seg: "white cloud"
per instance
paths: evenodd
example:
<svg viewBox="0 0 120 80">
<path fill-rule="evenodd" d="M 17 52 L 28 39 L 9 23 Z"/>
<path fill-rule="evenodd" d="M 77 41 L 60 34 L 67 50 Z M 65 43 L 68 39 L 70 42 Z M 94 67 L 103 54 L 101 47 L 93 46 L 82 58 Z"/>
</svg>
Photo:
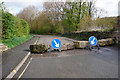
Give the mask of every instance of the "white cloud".
<svg viewBox="0 0 120 80">
<path fill-rule="evenodd" d="M 96 7 L 98 7 L 105 10 L 106 12 L 107 10 L 107 15 L 104 16 L 103 14 L 103 17 L 108 16 L 108 17 L 113 16 L 117 16 L 118 14 L 118 0 L 96 0 Z"/>
<path fill-rule="evenodd" d="M 9 8 L 9 12 L 15 15 L 15 14 L 19 12 L 24 8 L 30 5 L 35 5 L 37 8 L 42 10 L 43 6 L 42 8 L 43 5 L 42 4 L 44 3 L 40 2 L 5 2 L 5 5 Z"/>
</svg>

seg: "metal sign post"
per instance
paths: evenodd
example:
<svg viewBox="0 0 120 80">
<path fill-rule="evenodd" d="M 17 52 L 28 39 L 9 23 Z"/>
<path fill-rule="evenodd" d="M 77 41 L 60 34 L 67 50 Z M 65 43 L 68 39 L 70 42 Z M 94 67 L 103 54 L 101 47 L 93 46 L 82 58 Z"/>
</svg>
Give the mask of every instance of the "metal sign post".
<svg viewBox="0 0 120 80">
<path fill-rule="evenodd" d="M 50 53 L 52 51 L 52 48 L 55 48 L 53 50 L 55 49 L 55 50 L 58 50 L 59 52 L 61 52 L 61 41 L 59 39 L 53 39 L 51 45 L 49 45 L 49 49 L 48 49 L 48 52 Z M 52 46 L 51 46 L 52 45 Z"/>
</svg>

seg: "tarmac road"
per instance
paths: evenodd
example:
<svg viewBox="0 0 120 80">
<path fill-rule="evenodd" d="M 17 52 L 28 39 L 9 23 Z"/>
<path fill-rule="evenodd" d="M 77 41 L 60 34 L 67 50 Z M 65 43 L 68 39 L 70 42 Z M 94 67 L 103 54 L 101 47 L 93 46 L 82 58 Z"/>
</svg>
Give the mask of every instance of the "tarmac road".
<svg viewBox="0 0 120 80">
<path fill-rule="evenodd" d="M 34 44 L 34 43 L 36 39 L 36 37 L 33 37 L 33 38 L 22 44 L 16 47 L 11 49 L 6 52 L 2 53 L 2 78 L 8 77 L 6 76 L 19 64 L 24 57 L 28 54 L 29 50 L 29 45 Z"/>
<path fill-rule="evenodd" d="M 22 76 L 21 73 L 22 73 L 25 66 L 26 64 L 27 66 L 27 61 L 25 64 L 21 69 L 14 77 L 15 78 L 17 78 L 21 75 L 21 79 L 22 78 L 118 78 L 118 47 L 114 46 L 107 46 L 105 47 L 101 47 L 101 49 L 99 51 L 95 49 L 92 51 L 91 51 L 84 49 L 77 49 L 66 51 L 58 52 L 54 52 L 50 54 L 46 53 L 49 56 L 42 56 L 39 54 L 32 55 L 31 58 L 33 60 L 31 60 L 29 65 L 26 70 Z M 54 54 L 58 56 L 50 56 Z M 45 55 L 44 53 L 43 55 Z"/>
<path fill-rule="evenodd" d="M 73 45 L 73 39 L 68 39 L 70 38 L 56 36 L 48 35 L 37 35 L 40 37 L 37 43 L 38 44 L 42 44 L 40 43 L 47 45 L 51 45 L 52 40 L 56 38 L 60 40 L 62 44 L 67 43 L 72 43 Z"/>
</svg>

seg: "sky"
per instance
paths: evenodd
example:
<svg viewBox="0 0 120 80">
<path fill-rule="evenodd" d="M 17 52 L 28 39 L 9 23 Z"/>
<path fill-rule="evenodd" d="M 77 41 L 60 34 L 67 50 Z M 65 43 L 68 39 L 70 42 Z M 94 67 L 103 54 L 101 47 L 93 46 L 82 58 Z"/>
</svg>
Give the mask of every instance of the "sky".
<svg viewBox="0 0 120 80">
<path fill-rule="evenodd" d="M 43 4 L 45 1 L 48 2 L 49 1 L 50 2 L 54 0 L 2 0 L 1 1 L 5 2 L 5 5 L 9 8 L 9 12 L 15 15 L 16 14 L 18 13 L 26 7 L 30 5 L 34 5 L 35 6 L 40 10 L 44 9 L 43 8 Z M 99 15 L 102 17 L 107 17 L 118 16 L 118 3 L 120 0 L 93 0 L 97 3 L 95 5 L 98 9 L 102 9 L 106 12 L 108 13 L 104 13 L 103 15 Z M 55 0 L 56 1 L 65 1 L 63 0 Z"/>
</svg>

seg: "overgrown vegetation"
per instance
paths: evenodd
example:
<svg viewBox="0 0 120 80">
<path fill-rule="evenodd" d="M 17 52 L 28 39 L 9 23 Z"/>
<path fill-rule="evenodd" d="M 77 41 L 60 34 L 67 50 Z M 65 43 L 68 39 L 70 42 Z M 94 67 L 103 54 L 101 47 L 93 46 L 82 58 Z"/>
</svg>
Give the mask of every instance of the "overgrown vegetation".
<svg viewBox="0 0 120 80">
<path fill-rule="evenodd" d="M 2 27 L 2 41 L 6 43 L 8 39 L 8 42 L 10 42 L 13 38 L 20 37 L 24 38 L 25 37 L 29 34 L 29 32 L 37 34 L 64 34 L 68 33 L 71 34 L 71 33 L 79 31 L 85 31 L 96 30 L 97 28 L 101 29 L 99 31 L 103 32 L 105 31 L 109 31 L 113 30 L 117 23 L 117 17 L 110 17 L 100 18 L 98 14 L 96 13 L 101 10 L 99 10 L 95 7 L 95 3 L 94 0 L 90 1 L 91 2 L 85 1 L 80 0 L 82 1 L 73 0 L 73 2 L 44 2 L 42 11 L 38 10 L 35 6 L 29 6 L 25 8 L 16 15 L 16 17 L 9 13 L 3 4 L 2 2 L 0 5 L 0 10 L 2 10 L 2 19 L 1 21 L 3 22 Z M 78 37 L 81 39 L 85 39 L 82 37 L 76 36 L 72 36 L 70 35 L 70 37 Z M 89 33 L 86 34 L 89 35 Z M 101 13 L 104 11 L 100 12 Z M 94 16 L 97 15 L 96 17 Z M 10 38 L 10 41 L 9 40 Z"/>
<path fill-rule="evenodd" d="M 2 23 L 2 39 L 4 40 L 5 39 L 9 39 L 15 37 L 21 37 L 25 36 L 29 34 L 29 27 L 26 21 L 22 19 L 20 19 L 18 18 L 13 16 L 13 15 L 8 12 L 3 12 L 2 15 L 2 20 L 3 18 Z"/>
<path fill-rule="evenodd" d="M 89 1 L 83 1 L 71 0 L 74 2 L 67 1 L 69 2 L 44 2 L 43 6 L 43 10 L 42 11 L 38 10 L 35 6 L 29 6 L 25 8 L 17 14 L 18 17 L 23 19 L 27 21 L 29 23 L 30 27 L 30 29 L 31 33 L 42 34 L 49 34 L 62 33 L 60 34 L 68 33 L 72 33 L 74 31 L 78 31 L 87 30 L 85 31 L 92 30 L 97 30 L 97 29 L 101 30 L 106 29 L 110 29 L 114 27 L 115 27 L 116 23 L 115 18 L 100 18 L 99 15 L 104 14 L 104 11 L 102 10 L 97 9 L 95 6 L 95 2 L 94 0 L 87 2 Z M 100 14 L 96 13 L 99 12 Z"/>
<path fill-rule="evenodd" d="M 28 23 L 24 20 L 17 17 L 16 17 L 10 13 L 8 11 L 5 6 L 3 2 L 1 3 L 0 4 L 0 10 L 2 13 L 2 17 L 0 21 L 2 21 L 2 33 L 1 31 L 2 35 L 2 38 L 1 36 L 2 40 L 2 44 L 3 43 L 9 47 L 10 48 L 12 48 L 20 44 L 33 37 L 32 35 L 29 35 L 30 29 Z"/>
<path fill-rule="evenodd" d="M 13 47 L 17 46 L 30 39 L 34 36 L 32 35 L 28 35 L 24 37 L 15 37 L 8 39 L 4 40 L 4 44 L 7 46 L 9 47 L 7 48 L 15 48 Z"/>
</svg>

